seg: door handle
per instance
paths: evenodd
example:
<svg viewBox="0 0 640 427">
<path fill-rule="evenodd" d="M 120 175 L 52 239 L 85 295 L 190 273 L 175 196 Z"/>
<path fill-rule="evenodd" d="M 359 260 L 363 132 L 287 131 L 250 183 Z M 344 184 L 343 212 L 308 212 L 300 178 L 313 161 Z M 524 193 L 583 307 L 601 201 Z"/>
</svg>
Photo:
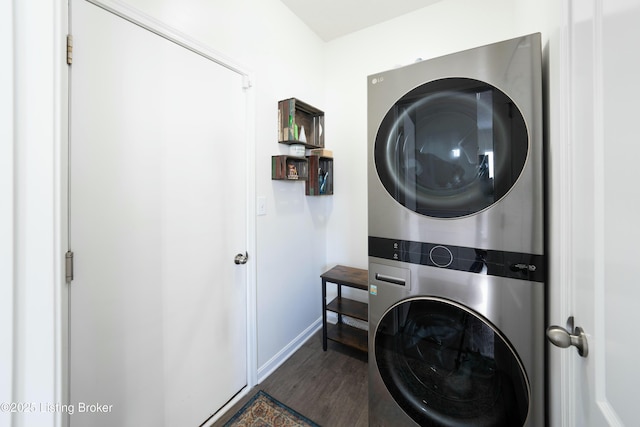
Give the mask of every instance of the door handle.
<svg viewBox="0 0 640 427">
<path fill-rule="evenodd" d="M 546 334 L 549 341 L 556 346 L 562 348 L 567 348 L 571 346 L 575 346 L 580 356 L 586 358 L 588 355 L 588 344 L 586 335 L 581 327 L 573 327 L 574 320 L 573 317 L 569 317 L 567 324 L 567 328 L 553 325 L 548 327 L 546 331 Z M 573 335 L 569 330 L 573 329 Z"/>
<path fill-rule="evenodd" d="M 246 264 L 248 260 L 248 254 L 246 251 L 244 255 L 240 253 L 235 256 L 234 259 L 234 263 L 238 265 L 241 264 Z"/>
</svg>

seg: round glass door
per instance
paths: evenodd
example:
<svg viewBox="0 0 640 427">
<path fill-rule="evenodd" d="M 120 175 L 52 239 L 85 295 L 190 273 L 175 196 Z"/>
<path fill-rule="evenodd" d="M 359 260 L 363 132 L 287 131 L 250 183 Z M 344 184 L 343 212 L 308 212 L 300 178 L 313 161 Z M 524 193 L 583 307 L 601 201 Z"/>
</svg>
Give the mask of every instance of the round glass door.
<svg viewBox="0 0 640 427">
<path fill-rule="evenodd" d="M 523 426 L 528 414 L 530 390 L 526 374 L 518 357 L 509 342 L 484 318 L 464 306 L 445 299 L 422 297 L 401 302 L 385 313 L 375 333 L 375 358 L 380 375 L 388 390 L 398 404 L 418 425 L 445 427 L 500 427 Z"/>
<path fill-rule="evenodd" d="M 420 214 L 440 218 L 453 218 L 471 215 L 487 208 L 505 196 L 515 183 L 523 170 L 528 152 L 529 140 L 524 118 L 510 98 L 494 86 L 476 80 L 464 78 L 448 78 L 427 83 L 411 91 L 397 101 L 381 122 L 375 141 L 374 159 L 379 178 L 391 196 L 404 206 Z"/>
</svg>

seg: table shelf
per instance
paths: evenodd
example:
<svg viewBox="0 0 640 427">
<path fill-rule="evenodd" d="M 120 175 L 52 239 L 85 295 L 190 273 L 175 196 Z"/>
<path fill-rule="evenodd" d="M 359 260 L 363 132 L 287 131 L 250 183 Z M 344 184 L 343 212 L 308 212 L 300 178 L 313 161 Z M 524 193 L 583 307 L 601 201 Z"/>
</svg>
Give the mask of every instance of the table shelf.
<svg viewBox="0 0 640 427">
<path fill-rule="evenodd" d="M 368 320 L 368 304 L 345 298 L 341 298 L 335 297 L 330 303 L 326 305 L 326 310 L 361 320 L 366 321 Z"/>
<path fill-rule="evenodd" d="M 342 297 L 342 287 L 344 286 L 364 291 L 368 290 L 368 270 L 338 265 L 329 270 L 321 275 L 322 283 L 322 304 L 323 326 L 323 350 L 327 351 L 327 340 L 338 342 L 365 352 L 368 352 L 368 331 L 345 324 L 343 320 L 343 316 L 368 322 L 368 304 Z M 326 286 L 328 282 L 337 284 L 337 297 L 327 304 Z M 338 316 L 338 324 L 332 325 L 327 323 L 327 312 L 335 312 Z"/>
<path fill-rule="evenodd" d="M 367 331 L 353 327 L 343 323 L 339 323 L 334 325 L 330 324 L 327 327 L 327 339 L 333 341 L 355 348 L 364 352 L 368 352 L 368 335 Z"/>
</svg>

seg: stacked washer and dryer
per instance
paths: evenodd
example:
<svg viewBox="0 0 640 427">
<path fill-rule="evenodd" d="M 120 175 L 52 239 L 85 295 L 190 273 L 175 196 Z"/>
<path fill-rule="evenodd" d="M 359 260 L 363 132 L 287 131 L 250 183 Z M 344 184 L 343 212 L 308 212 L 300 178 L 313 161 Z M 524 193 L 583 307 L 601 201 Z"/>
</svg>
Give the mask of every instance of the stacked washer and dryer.
<svg viewBox="0 0 640 427">
<path fill-rule="evenodd" d="M 371 426 L 527 426 L 545 426 L 545 275 L 543 187 L 543 144 L 540 34 L 533 34 L 421 62 L 368 77 L 369 331 L 369 422 Z"/>
</svg>

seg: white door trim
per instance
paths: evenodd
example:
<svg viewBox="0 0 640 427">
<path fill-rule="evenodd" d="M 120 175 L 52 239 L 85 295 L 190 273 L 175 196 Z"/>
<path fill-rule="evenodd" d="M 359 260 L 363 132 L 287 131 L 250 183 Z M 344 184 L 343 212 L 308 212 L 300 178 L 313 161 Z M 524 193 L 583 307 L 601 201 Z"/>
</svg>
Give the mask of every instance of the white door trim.
<svg viewBox="0 0 640 427">
<path fill-rule="evenodd" d="M 0 7 L 0 52 L 5 60 L 4 65 L 0 70 L 0 90 L 3 95 L 0 99 L 0 142 L 0 177 L 0 193 L 3 209 L 0 209 L 0 284 L 3 297 L 0 301 L 0 340 L 4 343 L 13 342 L 14 328 L 14 253 L 15 229 L 14 208 L 15 189 L 14 176 L 14 145 L 15 141 L 14 120 L 14 39 L 13 6 L 12 2 L 1 2 Z M 13 379 L 14 353 L 12 345 L 0 347 L 0 402 L 9 402 L 16 401 L 13 395 Z M 0 410 L 0 425 L 9 425 L 11 420 L 11 414 Z"/>
<path fill-rule="evenodd" d="M 116 15 L 152 32 L 216 63 L 235 72 L 248 78 L 250 74 L 245 68 L 205 44 L 158 20 L 131 6 L 116 0 L 85 0 Z"/>
<path fill-rule="evenodd" d="M 256 192 L 255 175 L 255 92 L 252 88 L 254 79 L 253 74 L 243 67 L 205 44 L 130 6 L 116 0 L 85 0 L 151 32 L 212 61 L 242 76 L 245 93 L 246 107 L 245 127 L 246 135 L 246 146 L 247 186 L 246 190 L 247 222 L 246 226 L 247 236 L 246 245 L 249 259 L 246 265 L 247 275 L 247 387 L 239 393 L 238 398 L 245 394 L 252 387 L 257 384 L 257 307 L 256 284 L 256 233 L 255 196 Z M 68 336 L 65 325 L 62 342 L 62 369 L 65 373 L 62 380 L 63 404 L 69 404 L 68 385 L 69 381 L 68 370 L 69 363 L 68 350 Z M 62 306 L 62 318 L 68 320 L 69 310 L 65 288 Z M 68 221 L 68 209 L 62 211 L 62 228 L 65 232 Z M 62 181 L 65 189 L 66 188 L 68 165 L 65 157 Z M 65 123 L 69 120 L 68 110 L 62 113 L 61 121 Z M 66 190 L 64 190 L 63 201 L 67 207 Z M 63 95 L 66 103 L 69 95 L 67 90 Z M 69 34 L 72 34 L 72 23 L 69 23 Z M 63 149 L 66 155 L 67 142 Z M 63 244 L 68 241 L 64 237 Z M 81 55 L 80 51 L 75 55 Z"/>
<path fill-rule="evenodd" d="M 10 266 L 0 279 L 8 302 L 12 307 L 5 315 L 11 315 L 12 322 L 0 324 L 0 333 L 9 350 L 2 353 L 2 359 L 10 358 L 10 370 L 6 371 L 4 365 L 0 373 L 10 389 L 2 387 L 4 397 L 8 390 L 7 402 L 58 402 L 63 400 L 62 353 L 61 335 L 64 329 L 61 310 L 63 290 L 61 226 L 62 177 L 61 152 L 66 132 L 64 121 L 66 64 L 59 60 L 63 55 L 63 35 L 67 27 L 65 15 L 66 3 L 62 0 L 43 3 L 36 0 L 22 0 L 18 2 L 3 2 L 3 21 L 10 20 L 2 34 L 7 36 L 0 45 L 4 55 L 10 59 L 3 67 L 2 77 L 3 101 L 13 104 L 1 104 L 13 110 L 3 119 L 13 118 L 7 139 L 2 141 L 2 151 L 11 167 L 3 171 L 11 176 L 0 189 L 5 211 L 0 216 L 3 230 L 10 230 L 5 241 L 12 254 L 5 260 Z M 15 426 L 36 425 L 61 426 L 61 414 L 53 412 L 11 412 L 0 413 L 0 425 L 6 420 Z"/>
<path fill-rule="evenodd" d="M 553 99 L 553 93 L 548 93 L 547 112 L 549 134 L 550 174 L 548 180 L 549 200 L 549 222 L 547 226 L 549 243 L 550 271 L 548 289 L 548 325 L 554 324 L 565 326 L 564 322 L 571 316 L 574 297 L 572 251 L 573 234 L 572 219 L 572 173 L 573 169 L 572 142 L 572 85 L 571 74 L 573 61 L 572 34 L 571 29 L 572 15 L 571 0 L 564 0 L 560 6 L 561 17 L 558 38 L 558 53 L 553 58 L 559 65 L 550 72 L 546 79 L 557 78 L 557 99 Z M 551 426 L 571 426 L 575 424 L 573 399 L 571 393 L 574 373 L 571 368 L 570 358 L 574 356 L 570 351 L 554 351 L 554 347 L 547 344 L 549 358 L 548 375 L 548 403 L 549 422 Z M 558 111 L 552 111 L 554 102 Z"/>
</svg>

